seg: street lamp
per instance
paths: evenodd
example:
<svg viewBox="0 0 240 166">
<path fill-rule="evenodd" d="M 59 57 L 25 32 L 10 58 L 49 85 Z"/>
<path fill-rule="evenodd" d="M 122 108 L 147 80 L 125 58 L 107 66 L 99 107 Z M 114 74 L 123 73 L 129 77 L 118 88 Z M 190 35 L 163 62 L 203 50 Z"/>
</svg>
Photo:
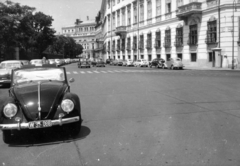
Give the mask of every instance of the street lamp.
<svg viewBox="0 0 240 166">
<path fill-rule="evenodd" d="M 235 0 L 233 2 L 233 9 L 232 24 L 233 27 L 232 31 L 233 29 L 232 34 L 232 69 L 234 69 L 234 12 L 237 11 L 236 5 L 238 4 L 235 2 Z"/>
</svg>

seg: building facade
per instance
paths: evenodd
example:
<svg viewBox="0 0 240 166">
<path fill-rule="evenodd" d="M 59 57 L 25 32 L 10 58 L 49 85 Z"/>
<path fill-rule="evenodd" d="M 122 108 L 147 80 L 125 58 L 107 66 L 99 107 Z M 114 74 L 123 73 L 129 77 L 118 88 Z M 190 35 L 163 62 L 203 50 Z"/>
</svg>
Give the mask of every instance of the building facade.
<svg viewBox="0 0 240 166">
<path fill-rule="evenodd" d="M 103 43 L 102 56 L 106 59 L 145 59 L 149 61 L 155 58 L 160 58 L 167 59 L 171 57 L 180 57 L 185 65 L 194 66 L 231 67 L 233 60 L 236 62 L 240 59 L 240 0 L 228 1 L 230 0 L 154 0 L 103 0 L 101 8 L 101 40 Z"/>
<path fill-rule="evenodd" d="M 75 43 L 81 44 L 83 47 L 83 52 L 81 56 L 83 58 L 85 58 L 90 60 L 94 60 L 99 56 L 97 55 L 96 55 L 94 50 L 98 47 L 98 44 L 96 40 L 96 36 L 97 32 L 95 28 L 96 24 L 95 20 L 89 20 L 88 16 L 87 19 L 87 20 L 82 22 L 82 21 L 77 20 L 75 25 L 68 26 L 62 27 L 62 35 L 66 36 L 71 37 L 77 42 Z"/>
</svg>

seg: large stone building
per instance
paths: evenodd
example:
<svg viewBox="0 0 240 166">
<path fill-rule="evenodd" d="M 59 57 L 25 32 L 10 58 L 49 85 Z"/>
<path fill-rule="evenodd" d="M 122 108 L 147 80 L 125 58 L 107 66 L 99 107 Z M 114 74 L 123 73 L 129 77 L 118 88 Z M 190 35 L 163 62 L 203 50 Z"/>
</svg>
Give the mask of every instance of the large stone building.
<svg viewBox="0 0 240 166">
<path fill-rule="evenodd" d="M 105 44 L 97 47 L 98 52 L 101 53 L 104 59 L 110 58 L 115 59 L 145 59 L 150 61 L 154 58 L 159 57 L 166 59 L 173 57 L 181 57 L 185 65 L 196 66 L 231 67 L 232 59 L 240 60 L 240 0 L 235 0 L 231 1 L 227 0 L 152 0 L 102 0 L 101 13 L 101 25 L 98 26 L 99 35 L 97 39 Z M 234 14 L 234 21 L 232 19 Z"/>
<path fill-rule="evenodd" d="M 74 25 L 62 27 L 62 35 L 72 37 L 75 41 L 83 46 L 83 52 L 81 56 L 83 58 L 94 60 L 99 57 L 96 55 L 94 50 L 95 50 L 98 45 L 98 44 L 96 41 L 96 30 L 95 28 L 96 24 L 95 20 L 89 20 L 89 18 L 88 16 L 86 21 L 84 21 L 76 20 L 76 24 Z"/>
</svg>

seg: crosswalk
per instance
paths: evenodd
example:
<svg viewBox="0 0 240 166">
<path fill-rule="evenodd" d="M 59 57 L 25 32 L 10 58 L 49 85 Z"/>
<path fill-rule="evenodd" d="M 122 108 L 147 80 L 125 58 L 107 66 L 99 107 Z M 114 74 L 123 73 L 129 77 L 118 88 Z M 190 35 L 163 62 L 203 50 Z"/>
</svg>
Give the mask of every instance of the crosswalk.
<svg viewBox="0 0 240 166">
<path fill-rule="evenodd" d="M 147 73 L 162 72 L 168 72 L 165 70 L 88 70 L 84 71 L 70 71 L 72 72 L 68 71 L 66 72 L 68 75 L 73 74 L 102 74 L 100 73 L 104 74 L 108 74 L 107 73 L 111 74 L 118 73 Z M 171 70 L 171 72 L 174 72 L 174 70 Z M 176 70 L 175 72 L 180 72 Z"/>
<path fill-rule="evenodd" d="M 69 75 L 78 75 L 78 74 L 82 75 L 86 75 L 86 74 L 90 75 L 99 74 L 113 74 L 130 73 L 159 73 L 164 74 L 177 75 L 202 76 L 229 76 L 229 74 L 228 73 L 216 72 L 210 72 L 202 70 L 202 71 L 184 70 L 81 70 L 79 71 L 67 71 L 66 73 Z"/>
</svg>

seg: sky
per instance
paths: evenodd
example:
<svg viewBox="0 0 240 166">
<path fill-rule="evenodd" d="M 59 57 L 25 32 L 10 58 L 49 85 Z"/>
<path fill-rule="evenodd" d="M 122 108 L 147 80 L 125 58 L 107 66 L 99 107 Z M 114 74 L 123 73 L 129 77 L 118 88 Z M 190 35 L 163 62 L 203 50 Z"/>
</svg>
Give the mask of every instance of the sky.
<svg viewBox="0 0 240 166">
<path fill-rule="evenodd" d="M 90 20 L 94 20 L 97 15 L 97 14 L 101 7 L 102 0 L 9 0 L 13 2 L 20 3 L 21 5 L 25 5 L 36 8 L 36 11 L 40 11 L 47 15 L 51 16 L 54 20 L 52 24 L 52 28 L 54 28 L 57 33 L 61 32 L 61 28 L 65 26 L 74 25 L 76 19 L 80 19 L 84 22 L 86 20 L 88 15 Z M 5 0 L 0 0 L 0 2 L 5 2 Z"/>
</svg>

